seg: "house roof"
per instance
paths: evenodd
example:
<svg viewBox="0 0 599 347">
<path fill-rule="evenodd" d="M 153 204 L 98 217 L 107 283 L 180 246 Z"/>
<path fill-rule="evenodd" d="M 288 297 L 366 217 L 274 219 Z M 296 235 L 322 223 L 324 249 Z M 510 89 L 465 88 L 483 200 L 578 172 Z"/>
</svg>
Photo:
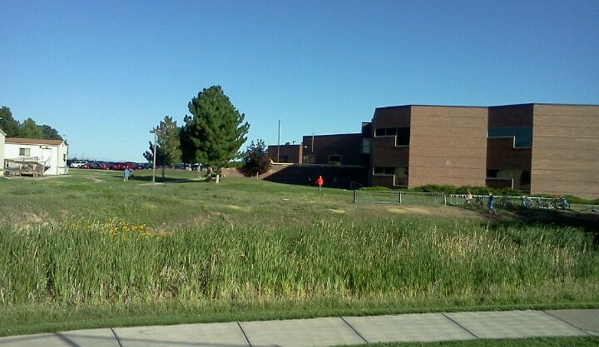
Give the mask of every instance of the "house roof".
<svg viewBox="0 0 599 347">
<path fill-rule="evenodd" d="M 6 134 L 1 128 L 0 130 L 0 134 L 4 135 L 5 137 L 6 135 Z"/>
<path fill-rule="evenodd" d="M 5 143 L 25 144 L 34 145 L 53 145 L 57 146 L 62 144 L 64 140 L 56 140 L 38 139 L 16 138 L 5 138 Z"/>
</svg>

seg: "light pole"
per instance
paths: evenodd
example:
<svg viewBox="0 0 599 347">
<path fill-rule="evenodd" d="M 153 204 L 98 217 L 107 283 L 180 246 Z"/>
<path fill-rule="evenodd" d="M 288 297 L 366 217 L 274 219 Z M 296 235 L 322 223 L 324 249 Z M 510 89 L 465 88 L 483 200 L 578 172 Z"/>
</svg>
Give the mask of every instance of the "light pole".
<svg viewBox="0 0 599 347">
<path fill-rule="evenodd" d="M 152 183 L 155 184 L 156 170 L 156 150 L 157 134 L 156 136 L 157 129 L 153 129 L 153 130 L 149 132 L 154 134 L 153 154 L 153 166 Z"/>
</svg>

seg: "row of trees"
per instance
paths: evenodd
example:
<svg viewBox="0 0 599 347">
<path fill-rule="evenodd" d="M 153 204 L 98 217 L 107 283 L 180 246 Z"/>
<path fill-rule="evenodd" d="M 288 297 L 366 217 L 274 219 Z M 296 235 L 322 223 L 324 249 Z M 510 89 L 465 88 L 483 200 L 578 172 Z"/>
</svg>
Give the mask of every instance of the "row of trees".
<svg viewBox="0 0 599 347">
<path fill-rule="evenodd" d="M 17 121 L 13 116 L 10 108 L 3 106 L 0 109 L 0 128 L 5 132 L 7 137 L 27 138 L 36 139 L 44 139 L 61 140 L 63 139 L 56 129 L 48 125 L 38 125 L 33 119 L 29 118 L 26 119 L 22 122 Z"/>
<path fill-rule="evenodd" d="M 220 85 L 204 89 L 188 103 L 189 115 L 185 115 L 182 126 L 178 127 L 177 122 L 167 115 L 153 131 L 156 137 L 156 164 L 163 167 L 173 165 L 182 161 L 188 163 L 200 163 L 212 167 L 223 167 L 232 160 L 242 157 L 239 150 L 246 141 L 250 125 L 245 121 L 245 115 L 239 112 L 224 93 Z M 253 141 L 243 159 L 248 173 L 259 172 L 264 172 L 264 166 L 266 162 L 270 163 L 266 156 L 266 147 L 261 139 L 256 145 Z M 154 143 L 150 142 L 149 150 L 143 154 L 146 160 L 153 163 L 154 151 Z M 254 165 L 257 152 L 261 155 L 259 170 L 254 170 L 259 167 Z M 164 168 L 162 174 L 164 178 Z"/>
<path fill-rule="evenodd" d="M 200 163 L 212 167 L 221 167 L 235 159 L 242 159 L 245 171 L 250 175 L 267 172 L 270 167 L 270 161 L 266 152 L 266 146 L 262 140 L 252 143 L 243 155 L 238 151 L 246 141 L 250 125 L 245 120 L 245 115 L 239 112 L 224 93 L 220 85 L 204 89 L 188 103 L 189 115 L 185 115 L 182 127 L 178 126 L 176 121 L 168 115 L 152 130 L 156 137 L 156 164 L 163 167 L 170 166 L 180 162 L 193 163 Z M 37 125 L 33 119 L 27 118 L 22 123 L 14 119 L 9 108 L 4 105 L 0 110 L 0 128 L 10 137 L 45 139 L 62 139 L 57 130 L 47 125 Z M 150 141 L 149 150 L 142 155 L 152 164 L 154 155 L 154 144 Z"/>
</svg>

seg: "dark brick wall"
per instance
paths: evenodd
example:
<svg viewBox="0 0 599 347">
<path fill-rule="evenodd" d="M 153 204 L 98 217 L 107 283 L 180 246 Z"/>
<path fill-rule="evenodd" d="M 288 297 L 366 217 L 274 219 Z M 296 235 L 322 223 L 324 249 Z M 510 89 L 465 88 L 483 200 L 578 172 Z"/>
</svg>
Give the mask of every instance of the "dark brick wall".
<svg viewBox="0 0 599 347">
<path fill-rule="evenodd" d="M 488 108 L 488 128 L 494 128 L 510 127 L 521 126 L 533 126 L 533 114 L 534 104 L 521 104 L 523 105 L 518 105 L 496 106 Z"/>
<path fill-rule="evenodd" d="M 375 128 L 395 127 L 406 127 L 410 126 L 410 122 L 411 106 L 395 106 L 393 107 L 386 107 L 376 108 L 372 121 L 373 132 Z"/>
<path fill-rule="evenodd" d="M 334 155 L 341 155 L 341 165 L 354 165 L 363 166 L 362 149 L 362 133 L 355 133 L 353 134 L 319 135 L 317 136 L 303 136 L 303 156 L 314 155 L 315 159 L 314 164 L 329 164 L 329 156 Z"/>
<path fill-rule="evenodd" d="M 281 183 L 301 185 L 314 185 L 317 178 L 321 175 L 325 181 L 324 186 L 334 188 L 354 189 L 360 186 L 366 186 L 366 168 L 362 167 L 351 167 L 324 165 L 309 165 L 295 164 L 284 166 L 274 166 L 270 172 L 262 176 L 264 180 Z"/>
<path fill-rule="evenodd" d="M 507 136 L 505 137 L 492 137 L 487 139 L 487 173 L 492 172 L 495 176 L 487 178 L 487 186 L 494 187 L 507 187 L 526 191 L 530 191 L 530 183 L 528 179 L 523 179 L 523 177 L 529 177 L 531 172 L 532 148 L 528 147 L 516 147 L 516 140 L 514 136 Z M 533 127 L 533 114 L 534 108 L 533 104 L 523 104 L 521 105 L 514 105 L 489 107 L 489 128 Z M 507 183 L 509 179 L 510 184 Z"/>
<path fill-rule="evenodd" d="M 303 151 L 303 145 L 279 145 L 281 146 L 274 145 L 270 145 L 267 149 L 268 156 L 275 162 L 279 161 L 283 162 L 292 163 L 302 163 Z M 276 159 L 280 157 L 280 160 Z"/>
<path fill-rule="evenodd" d="M 395 182 L 394 176 L 382 175 L 374 175 L 374 167 L 409 167 L 409 147 L 405 146 L 397 147 L 395 136 L 376 136 L 375 133 L 377 128 L 404 127 L 410 127 L 411 106 L 399 106 L 395 107 L 384 107 L 375 109 L 371 124 L 371 152 L 369 172 L 369 185 L 376 186 L 393 187 L 401 182 Z"/>
</svg>

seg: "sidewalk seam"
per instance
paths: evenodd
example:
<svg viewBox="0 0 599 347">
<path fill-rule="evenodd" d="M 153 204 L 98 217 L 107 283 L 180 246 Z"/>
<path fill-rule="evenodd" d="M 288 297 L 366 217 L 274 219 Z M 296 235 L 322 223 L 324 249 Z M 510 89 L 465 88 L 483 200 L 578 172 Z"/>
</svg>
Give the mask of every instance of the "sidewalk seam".
<svg viewBox="0 0 599 347">
<path fill-rule="evenodd" d="M 480 339 L 480 337 L 479 337 L 471 331 L 470 330 L 466 328 L 455 320 L 446 315 L 445 313 L 441 313 L 444 317 L 448 319 L 455 324 L 461 328 L 466 331 L 477 339 Z"/>
<path fill-rule="evenodd" d="M 244 330 L 239 321 L 236 322 L 242 333 L 245 339 L 248 344 L 249 347 L 253 347 L 252 346 L 251 342 L 250 342 L 248 337 Z"/>
<path fill-rule="evenodd" d="M 113 334 L 113 335 L 115 338 L 119 347 L 123 347 L 123 346 L 120 339 L 116 333 L 113 328 L 110 328 L 110 329 Z"/>
<path fill-rule="evenodd" d="M 596 336 L 590 333 L 590 332 L 580 328 L 558 317 L 553 315 L 548 312 L 544 310 L 543 310 L 539 312 L 541 312 L 545 313 L 545 314 L 558 320 L 586 334 L 589 336 Z"/>
<path fill-rule="evenodd" d="M 347 325 L 367 344 L 371 343 L 366 339 L 348 322 L 343 318 L 345 317 L 339 317 Z"/>
<path fill-rule="evenodd" d="M 64 333 L 56 332 L 58 333 L 53 333 L 53 335 L 57 336 L 59 339 L 65 342 L 71 346 L 75 347 L 80 346 L 74 342 L 74 341 L 63 334 Z"/>
</svg>

